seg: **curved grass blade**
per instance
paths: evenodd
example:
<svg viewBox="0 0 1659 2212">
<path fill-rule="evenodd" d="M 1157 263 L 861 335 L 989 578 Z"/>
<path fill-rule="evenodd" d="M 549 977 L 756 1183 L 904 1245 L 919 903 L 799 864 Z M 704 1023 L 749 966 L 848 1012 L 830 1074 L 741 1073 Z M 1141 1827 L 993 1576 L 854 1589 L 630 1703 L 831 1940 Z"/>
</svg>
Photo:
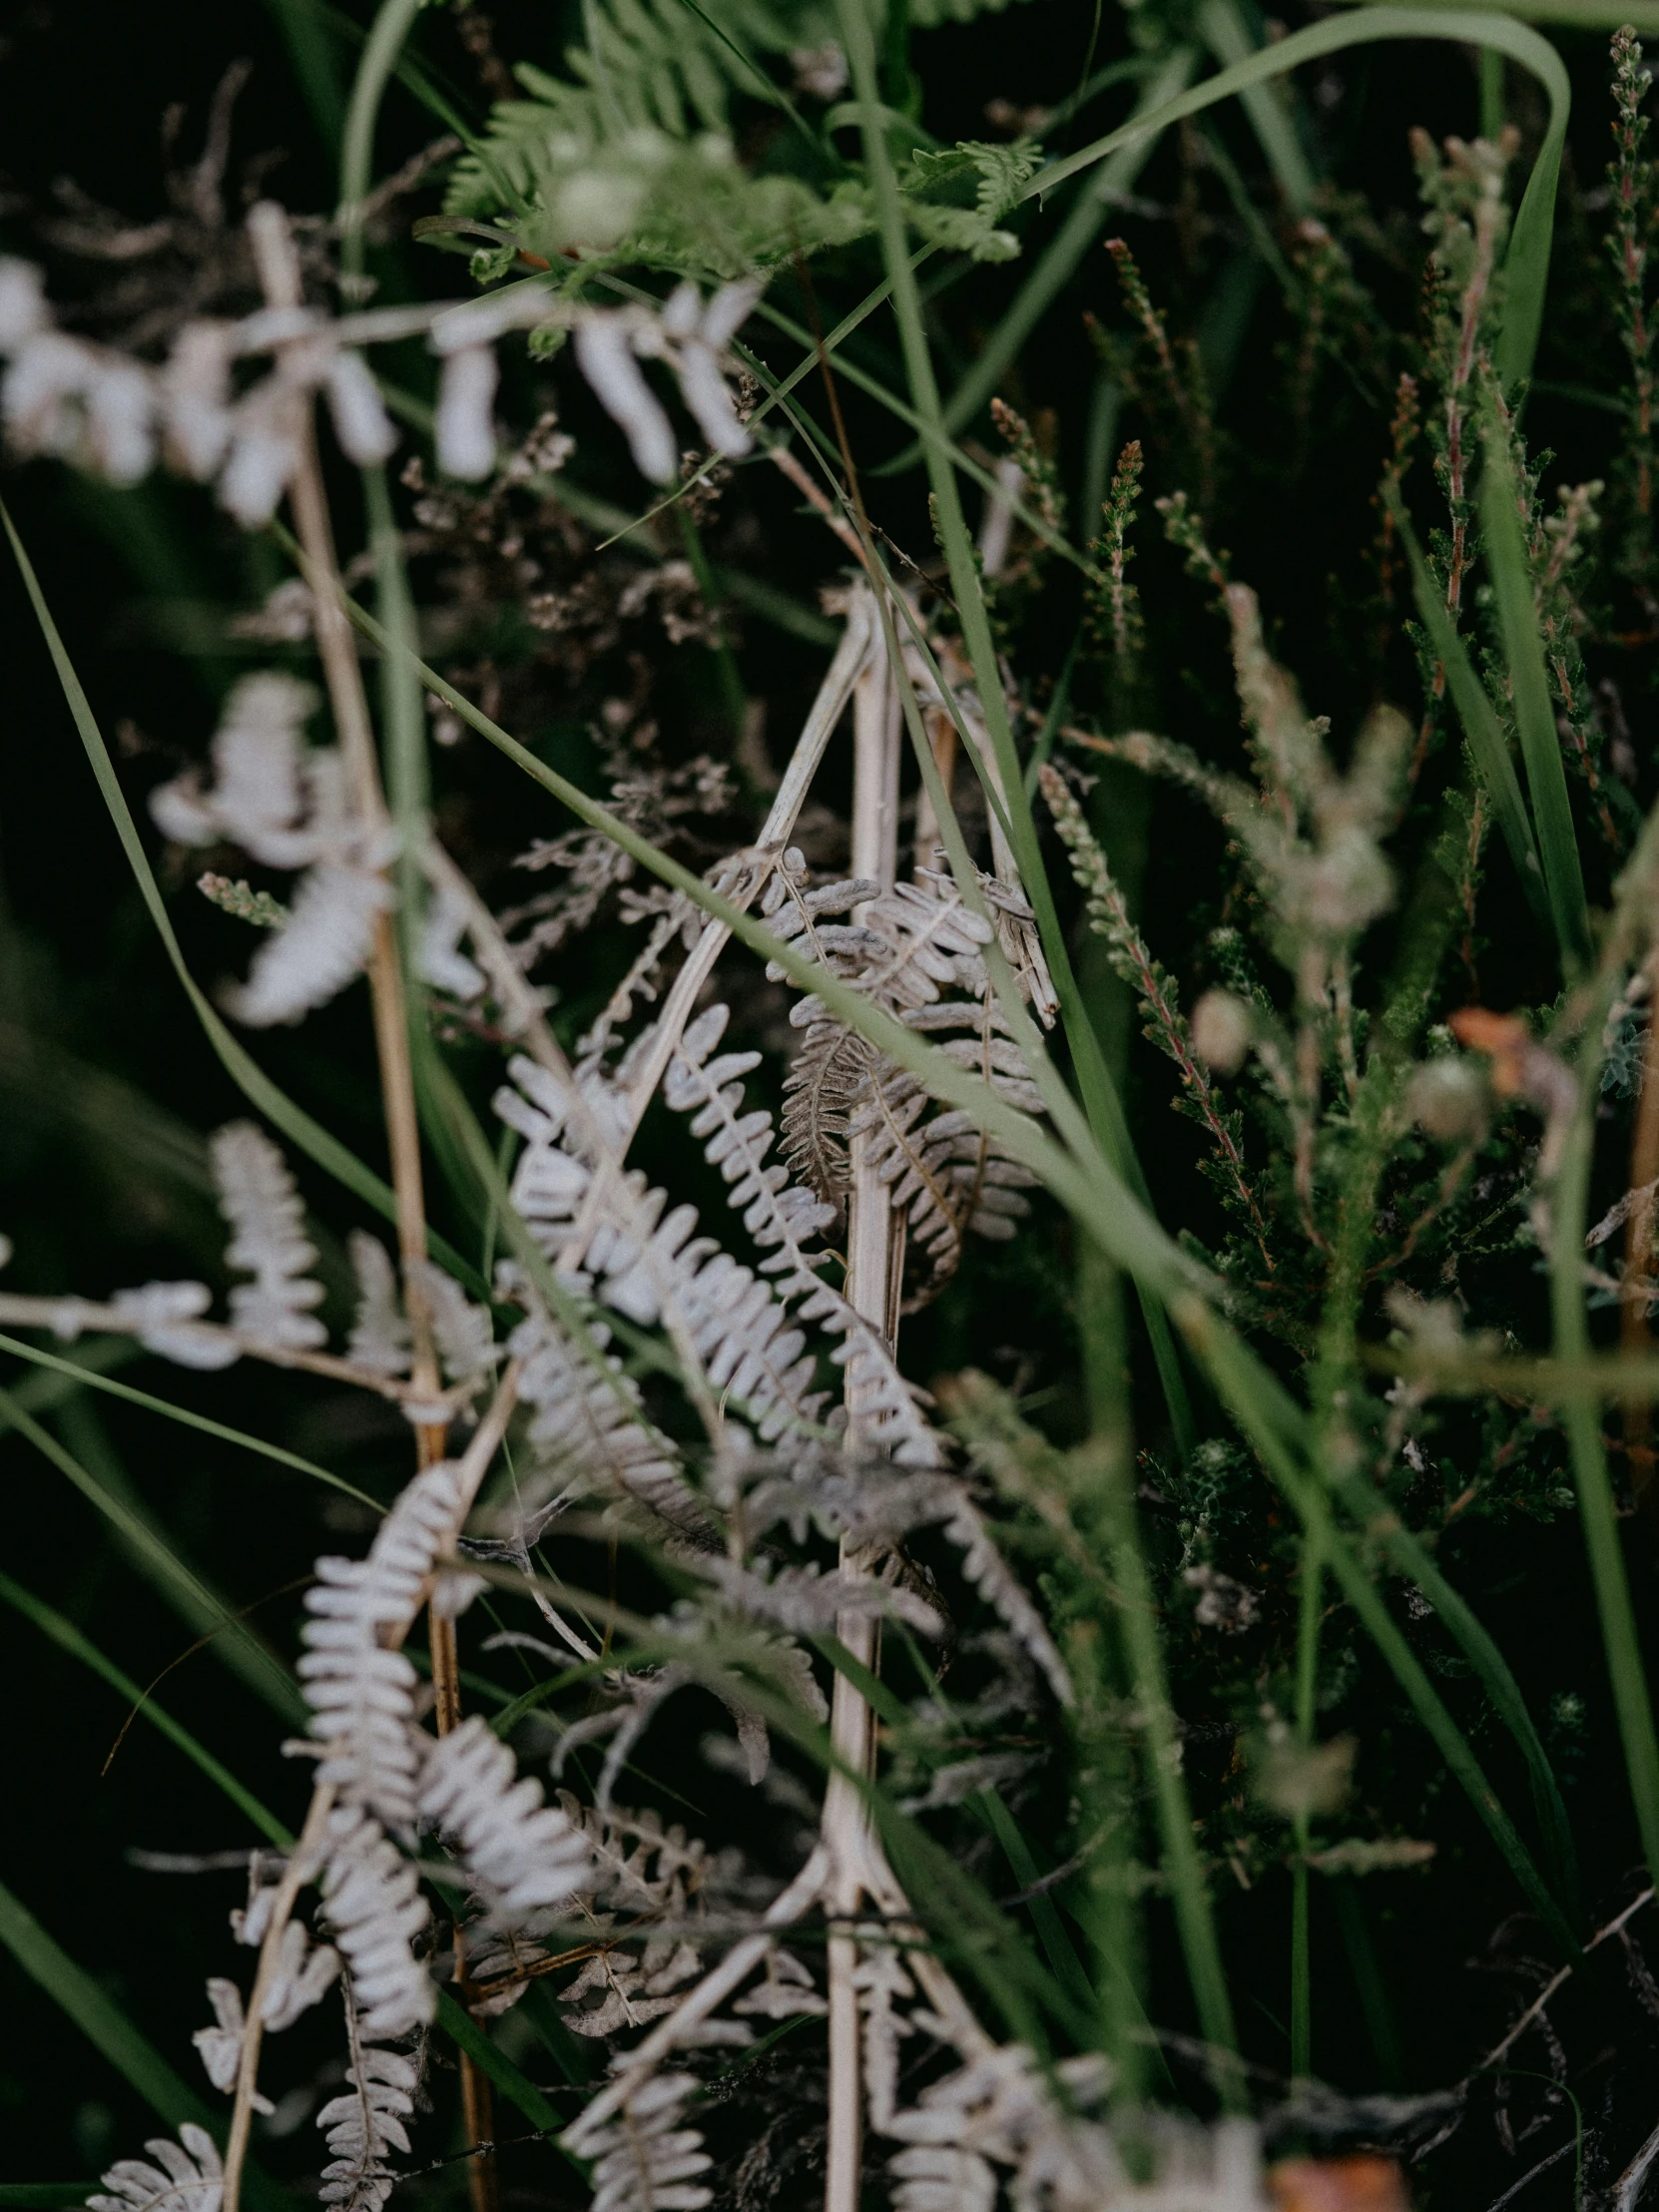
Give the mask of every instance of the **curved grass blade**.
<svg viewBox="0 0 1659 2212">
<path fill-rule="evenodd" d="M 1408 558 L 1417 610 L 1435 654 L 1442 666 L 1477 770 L 1489 793 L 1524 894 L 1540 924 L 1553 935 L 1554 928 L 1542 864 L 1505 736 L 1495 710 L 1447 614 L 1398 493 L 1391 485 L 1383 493 Z"/>
<path fill-rule="evenodd" d="M 1581 1395 L 1565 1404 L 1563 1416 L 1629 1785 L 1644 1857 L 1659 1882 L 1659 1744 L 1624 1559 L 1617 1510 L 1608 1473 L 1598 1407 Z M 1579 1100 L 1552 1192 L 1553 1236 L 1550 1257 L 1551 1302 L 1555 1353 L 1562 1363 L 1585 1360 L 1590 1348 L 1582 1256 L 1607 1012 L 1621 970 L 1618 963 L 1605 959 L 1597 993 L 1587 1012 L 1584 1045 L 1577 1070 Z M 1650 896 L 1656 819 L 1651 817 L 1640 846 L 1619 886 L 1620 906 L 1628 906 L 1632 895 Z"/>
<path fill-rule="evenodd" d="M 1366 1630 L 1390 1668 L 1422 1725 L 1464 1791 L 1520 1887 L 1568 1957 L 1579 1956 L 1578 1939 L 1563 1910 L 1550 1891 L 1474 1755 L 1391 1616 L 1380 1591 L 1333 1520 L 1322 1487 L 1287 1442 L 1282 1428 L 1260 1400 L 1248 1352 L 1197 1300 L 1179 1301 L 1175 1318 L 1202 1350 L 1206 1368 L 1277 1485 L 1289 1499 Z"/>
<path fill-rule="evenodd" d="M 1481 524 L 1550 912 L 1568 981 L 1589 963 L 1591 952 L 1589 917 L 1554 709 L 1550 700 L 1544 652 L 1534 604 L 1534 590 L 1516 506 L 1520 495 L 1509 453 L 1495 430 L 1487 430 L 1480 495 Z"/>
<path fill-rule="evenodd" d="M 0 1332 L 0 1351 L 34 1364 L 40 1369 L 71 1380 L 73 1386 L 101 1390 L 277 1463 L 334 1488 L 379 1512 L 384 1510 L 379 1501 L 338 1476 L 290 1451 L 103 1375 L 86 1366 L 40 1350 Z M 9 1415 L 0 1415 L 0 1427 L 9 1422 Z M 13 1403 L 21 1403 L 21 1393 L 14 1393 Z"/>
<path fill-rule="evenodd" d="M 1576 1924 L 1581 1911 L 1578 1858 L 1557 1780 L 1518 1684 L 1499 1648 L 1467 1602 L 1447 1580 L 1419 1539 L 1402 1525 L 1388 1503 L 1363 1475 L 1338 1475 L 1335 1487 L 1344 1504 L 1377 1543 L 1417 1586 L 1468 1659 L 1498 1714 L 1526 1761 L 1535 1812 L 1558 1896 Z"/>
<path fill-rule="evenodd" d="M 1239 95 L 1248 119 L 1291 212 L 1301 217 L 1314 207 L 1318 185 L 1291 116 L 1268 84 L 1250 85 Z M 1226 69 L 1248 59 L 1258 48 L 1234 0 L 1206 0 L 1198 12 L 1197 27 L 1218 62 Z"/>
<path fill-rule="evenodd" d="M 1570 83 L 1558 53 L 1543 37 L 1507 16 L 1477 10 L 1375 6 L 1308 26 L 1076 152 L 1045 167 L 1020 190 L 1019 200 L 1043 196 L 1063 181 L 1111 155 L 1121 147 L 1300 66 L 1354 46 L 1381 41 L 1449 40 L 1502 53 L 1536 78 L 1549 98 L 1549 122 L 1512 231 L 1505 266 L 1507 300 L 1493 362 L 1506 386 L 1529 373 L 1541 327 L 1559 171 L 1570 108 Z"/>
<path fill-rule="evenodd" d="M 0 1415 L 66 1476 L 111 1524 L 125 1548 L 185 1620 L 196 1632 L 224 1631 L 223 1651 L 227 1660 L 288 1725 L 303 1723 L 308 1712 L 295 1684 L 269 1650 L 177 1556 L 166 1539 L 140 1507 L 114 1494 L 110 1486 L 96 1477 L 60 1440 L 25 1412 L 10 1393 L 0 1389 Z"/>
<path fill-rule="evenodd" d="M 0 1595 L 55 1643 L 111 1685 L 121 1697 L 172 1742 L 212 1780 L 264 1836 L 279 1850 L 292 1849 L 293 1835 L 251 1794 L 221 1762 L 65 1617 L 0 1571 Z"/>
</svg>

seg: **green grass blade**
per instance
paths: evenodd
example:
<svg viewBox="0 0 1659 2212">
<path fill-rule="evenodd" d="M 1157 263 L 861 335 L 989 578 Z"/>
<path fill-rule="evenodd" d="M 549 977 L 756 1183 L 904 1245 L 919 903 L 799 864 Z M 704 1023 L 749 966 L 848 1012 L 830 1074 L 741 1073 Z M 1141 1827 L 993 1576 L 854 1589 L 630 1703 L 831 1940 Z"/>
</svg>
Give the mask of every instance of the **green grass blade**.
<svg viewBox="0 0 1659 2212">
<path fill-rule="evenodd" d="M 1021 190 L 1020 199 L 1042 196 L 1070 177 L 1113 154 L 1135 137 L 1160 133 L 1174 123 L 1310 62 L 1353 47 L 1378 42 L 1448 40 L 1502 53 L 1532 74 L 1547 94 L 1550 118 L 1512 231 L 1505 267 L 1507 300 L 1494 358 L 1500 376 L 1508 386 L 1529 373 L 1541 328 L 1559 172 L 1570 109 L 1570 83 L 1558 53 L 1545 39 L 1511 17 L 1479 10 L 1377 6 L 1309 25 L 1069 156 L 1048 165 Z M 1608 21 L 1633 20 L 1625 10 Z"/>
<path fill-rule="evenodd" d="M 1101 174 L 1083 189 L 1059 230 L 984 343 L 972 367 L 944 405 L 944 428 L 954 433 L 965 426 L 992 395 L 1033 329 L 1061 291 L 1109 220 L 1116 195 L 1130 191 L 1159 142 L 1156 133 L 1133 137 L 1102 165 Z M 1181 47 L 1160 62 L 1157 74 L 1145 85 L 1131 119 L 1161 108 L 1187 88 L 1198 59 L 1191 47 Z M 883 476 L 913 464 L 923 449 L 917 442 L 873 473 Z M 836 361 L 837 374 L 846 365 Z"/>
<path fill-rule="evenodd" d="M 69 1379 L 72 1388 L 87 1387 L 102 1391 L 254 1453 L 338 1490 L 378 1512 L 383 1510 L 379 1501 L 337 1475 L 290 1451 L 103 1375 L 88 1366 L 40 1350 L 0 1332 L 0 1351 L 31 1363 L 43 1371 Z M 9 1423 L 9 1414 L 0 1413 L 0 1430 Z M 13 1403 L 23 1403 L 21 1393 L 13 1392 Z"/>
<path fill-rule="evenodd" d="M 1654 1880 L 1659 1881 L 1659 1744 L 1623 1554 L 1618 1515 L 1607 1468 L 1599 1410 L 1593 1400 L 1577 1395 L 1563 1409 L 1586 1547 L 1628 1779 L 1644 1856 Z M 1550 1270 L 1554 1351 L 1561 1362 L 1584 1359 L 1590 1348 L 1582 1263 L 1607 1008 L 1620 971 L 1606 962 L 1597 999 L 1588 1011 L 1578 1069 L 1578 1103 L 1551 1195 L 1553 1230 Z M 1622 904 L 1630 898 L 1630 885 L 1651 883 L 1653 818 L 1620 890 Z"/>
<path fill-rule="evenodd" d="M 553 2105 L 502 2052 L 455 1999 L 440 1990 L 438 1997 L 437 2023 L 444 2033 L 469 2056 L 533 2126 L 555 2134 L 565 2126 L 568 2115 L 561 2115 Z"/>
<path fill-rule="evenodd" d="M 1291 117 L 1269 82 L 1247 85 L 1239 99 L 1291 213 L 1305 216 L 1315 204 L 1317 183 Z M 1259 49 L 1234 0 L 1206 0 L 1197 17 L 1197 28 L 1217 61 L 1226 69 L 1248 59 Z"/>
<path fill-rule="evenodd" d="M 390 1223 L 397 1219 L 393 1190 L 269 1078 L 227 1027 L 190 972 L 100 729 L 48 607 L 35 572 L 4 503 L 0 501 L 0 517 L 81 741 L 132 871 L 175 971 L 216 1054 L 249 1101 L 305 1154 Z M 476 1295 L 485 1289 L 473 1268 L 438 1237 L 431 1238 L 433 1256 Z"/>
<path fill-rule="evenodd" d="M 1518 488 L 1508 453 L 1494 434 L 1488 433 L 1480 494 L 1481 523 L 1536 834 L 1554 929 L 1568 980 L 1590 962 L 1591 944 L 1588 911 L 1561 751 L 1534 602 L 1533 583 L 1517 510 Z"/>
<path fill-rule="evenodd" d="M 331 152 L 338 145 L 344 121 L 345 107 L 332 42 L 323 25 L 321 11 L 304 0 L 265 0 L 270 11 L 277 22 L 313 125 L 327 150 Z"/>
<path fill-rule="evenodd" d="M 1553 923 L 1542 864 L 1506 739 L 1495 710 L 1449 618 L 1397 492 L 1390 486 L 1385 496 L 1408 558 L 1417 610 L 1437 659 L 1441 664 L 1477 771 L 1489 794 L 1524 894 L 1541 925 L 1553 935 Z"/>
<path fill-rule="evenodd" d="M 1403 1526 L 1385 1499 L 1360 1473 L 1339 1474 L 1335 1485 L 1343 1503 L 1397 1567 L 1416 1584 L 1473 1668 L 1494 1708 L 1526 1762 L 1536 1816 L 1557 1895 L 1576 1924 L 1581 1912 L 1578 1858 L 1557 1780 L 1521 1691 L 1499 1648 L 1466 1601 L 1447 1580 L 1419 1539 Z"/>
<path fill-rule="evenodd" d="M 281 1850 L 290 1849 L 295 1838 L 187 1730 L 167 1713 L 73 1624 L 47 1604 L 0 1571 L 0 1596 L 63 1649 L 111 1685 L 130 1708 L 135 1708 L 203 1771 L 273 1845 Z"/>
<path fill-rule="evenodd" d="M 139 1505 L 124 1499 L 91 1472 L 60 1440 L 21 1408 L 9 1393 L 0 1389 L 0 1415 L 73 1483 L 111 1524 L 125 1548 L 158 1589 L 197 1633 L 223 1634 L 227 1659 L 283 1721 L 291 1725 L 303 1722 L 308 1712 L 295 1684 L 262 1643 L 176 1555 L 169 1542 Z"/>
</svg>

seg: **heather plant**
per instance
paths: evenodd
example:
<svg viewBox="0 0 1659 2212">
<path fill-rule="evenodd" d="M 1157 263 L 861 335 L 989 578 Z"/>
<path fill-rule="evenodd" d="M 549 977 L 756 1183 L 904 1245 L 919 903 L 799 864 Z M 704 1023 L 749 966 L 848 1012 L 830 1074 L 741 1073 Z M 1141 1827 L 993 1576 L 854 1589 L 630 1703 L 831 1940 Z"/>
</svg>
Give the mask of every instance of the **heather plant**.
<svg viewBox="0 0 1659 2212">
<path fill-rule="evenodd" d="M 51 678 L 15 739 L 97 793 L 128 872 L 112 890 L 59 805 L 28 826 L 74 902 L 0 910 L 4 1432 L 36 1483 L 2 1576 L 21 1722 L 4 1887 L 12 2203 L 156 2212 L 525 2201 L 623 2211 L 1400 2212 L 1408 2204 L 1640 2205 L 1659 2157 L 1650 1910 L 1659 1873 L 1659 1759 L 1643 1640 L 1653 1595 L 1659 900 L 1649 81 L 1638 34 L 1563 0 L 1533 15 L 1372 5 L 1287 27 L 1231 0 L 1123 9 L 592 0 L 561 22 L 386 0 L 360 21 L 283 0 L 285 126 L 319 146 L 329 182 L 306 197 L 246 119 L 259 68 L 227 57 L 194 160 L 170 109 L 159 216 L 23 170 L 0 210 L 0 360 L 16 661 Z M 144 673 L 88 625 L 67 567 L 101 531 L 129 549 Z M 121 1063 L 135 1018 L 67 983 L 87 916 L 109 921 L 150 1041 L 150 1097 Z M 83 1774 L 89 1680 L 116 1693 L 118 1786 Z"/>
</svg>

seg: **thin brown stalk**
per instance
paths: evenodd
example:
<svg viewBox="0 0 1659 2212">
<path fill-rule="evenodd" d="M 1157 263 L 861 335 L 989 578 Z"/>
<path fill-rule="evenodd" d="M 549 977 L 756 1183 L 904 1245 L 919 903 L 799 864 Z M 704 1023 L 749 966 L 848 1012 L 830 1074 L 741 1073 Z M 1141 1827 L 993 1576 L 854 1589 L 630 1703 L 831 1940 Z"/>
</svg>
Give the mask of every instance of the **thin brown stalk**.
<svg viewBox="0 0 1659 2212">
<path fill-rule="evenodd" d="M 439 1381 L 427 1301 L 418 1272 L 428 1256 L 422 1168 L 403 979 L 392 913 L 382 909 L 375 920 L 367 972 L 403 1276 L 404 1302 L 413 1341 L 412 1382 L 436 1394 Z M 308 401 L 296 429 L 300 458 L 287 494 L 297 538 L 313 578 L 314 631 L 329 704 L 361 823 L 372 828 L 387 821 L 366 694 L 343 592 Z M 262 285 L 271 306 L 298 306 L 302 298 L 299 265 L 284 212 L 268 201 L 251 212 L 249 231 Z M 430 1646 L 439 1733 L 460 1720 L 458 1665 L 452 1624 L 432 1616 Z M 470 2142 L 480 2144 L 493 2134 L 488 2083 L 468 2054 L 461 2053 L 462 2088 Z M 496 2184 L 494 2160 L 479 2156 L 467 2167 L 473 2212 L 495 2212 Z M 443 1457 L 444 1428 L 438 1424 L 416 1427 L 417 1465 L 423 1469 Z"/>
<path fill-rule="evenodd" d="M 337 1794 L 333 1785 L 323 1785 L 314 1790 L 304 1825 L 277 1892 L 262 1945 L 253 1991 L 248 2004 L 225 2167 L 221 2212 L 239 2212 L 240 2187 L 245 2167 L 264 2030 L 263 2005 L 277 1963 L 282 1935 L 302 1886 L 318 1872 L 318 1853 Z M 504 1372 L 491 1403 L 457 1467 L 459 1500 L 452 1534 L 457 1536 L 503 1436 L 517 1398 L 521 1365 L 514 1360 Z M 400 1649 L 419 1610 L 419 1605 L 384 1638 L 385 1649 Z M 474 2168 L 489 2163 L 481 2158 L 471 2161 Z"/>
</svg>

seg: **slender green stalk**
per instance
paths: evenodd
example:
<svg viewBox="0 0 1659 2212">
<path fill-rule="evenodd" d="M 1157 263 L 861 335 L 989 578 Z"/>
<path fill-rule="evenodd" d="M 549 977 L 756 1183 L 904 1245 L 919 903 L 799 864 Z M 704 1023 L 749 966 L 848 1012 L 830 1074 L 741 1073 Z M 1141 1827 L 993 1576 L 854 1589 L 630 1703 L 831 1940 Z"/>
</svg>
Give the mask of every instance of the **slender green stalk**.
<svg viewBox="0 0 1659 2212">
<path fill-rule="evenodd" d="M 1593 1402 L 1574 1396 L 1563 1409 L 1578 1502 L 1627 1773 L 1644 1858 L 1654 1879 L 1659 1882 L 1659 1744 L 1623 1555 L 1618 1516 L 1608 1472 L 1598 1411 Z M 1556 1358 L 1568 1362 L 1583 1360 L 1590 1349 L 1582 1261 L 1606 1010 L 1613 984 L 1609 975 L 1589 1011 L 1577 1073 L 1578 1103 L 1552 1191 L 1551 1305 Z M 1625 880 L 1645 881 L 1652 897 L 1651 864 L 1644 868 L 1650 836 L 1646 836 Z"/>
<path fill-rule="evenodd" d="M 1290 211 L 1301 217 L 1315 206 L 1316 180 L 1292 118 L 1270 82 L 1248 85 L 1239 97 Z M 1197 15 L 1197 28 L 1217 60 L 1226 68 L 1248 60 L 1258 49 L 1235 0 L 1205 0 Z"/>
<path fill-rule="evenodd" d="M 1444 607 L 1396 488 L 1389 484 L 1383 494 L 1407 555 L 1417 610 L 1447 680 L 1475 766 L 1491 800 L 1526 900 L 1542 926 L 1554 934 L 1557 917 L 1551 909 L 1542 862 L 1506 741 L 1494 707 Z"/>
</svg>

